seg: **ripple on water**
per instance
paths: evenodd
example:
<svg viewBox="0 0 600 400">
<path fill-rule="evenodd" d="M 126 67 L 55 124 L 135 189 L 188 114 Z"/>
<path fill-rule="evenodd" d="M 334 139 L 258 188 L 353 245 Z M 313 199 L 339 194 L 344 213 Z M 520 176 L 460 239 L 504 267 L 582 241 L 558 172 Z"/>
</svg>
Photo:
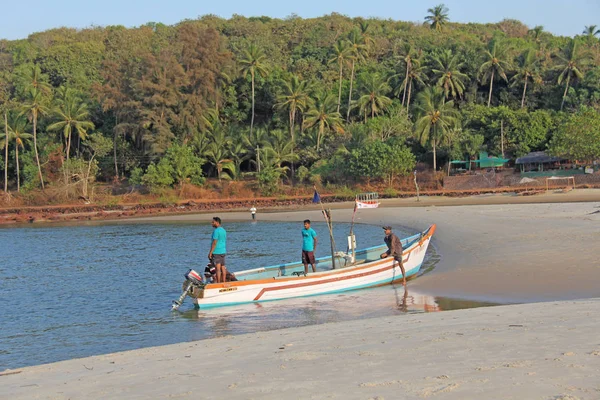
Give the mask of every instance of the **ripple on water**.
<svg viewBox="0 0 600 400">
<path fill-rule="evenodd" d="M 0 370 L 98 354 L 241 333 L 425 310 L 424 302 L 435 304 L 435 300 L 411 293 L 405 294 L 404 289 L 390 286 L 343 294 L 230 307 L 206 311 L 193 310 L 189 302 L 183 305 L 181 313 L 170 313 L 170 302 L 179 296 L 184 272 L 191 267 L 204 270 L 212 232 L 210 225 L 202 223 L 119 224 L 111 223 L 105 225 L 24 227 L 0 230 L 0 257 L 2 264 L 0 271 L 0 308 L 2 312 L 2 328 L 0 332 Z M 300 222 L 224 223 L 228 233 L 228 266 L 234 271 L 296 260 L 301 246 Z M 382 244 L 383 235 L 380 227 L 358 224 L 355 228 L 360 248 Z M 336 227 L 336 243 L 345 245 L 349 224 L 338 223 Z M 327 242 L 328 232 L 325 223 L 314 222 L 313 226 L 323 242 Z M 424 273 L 433 268 L 437 255 L 433 251 L 424 266 Z M 326 256 L 329 246 L 319 246 L 317 256 Z M 414 232 L 396 227 L 396 233 L 403 236 Z"/>
</svg>

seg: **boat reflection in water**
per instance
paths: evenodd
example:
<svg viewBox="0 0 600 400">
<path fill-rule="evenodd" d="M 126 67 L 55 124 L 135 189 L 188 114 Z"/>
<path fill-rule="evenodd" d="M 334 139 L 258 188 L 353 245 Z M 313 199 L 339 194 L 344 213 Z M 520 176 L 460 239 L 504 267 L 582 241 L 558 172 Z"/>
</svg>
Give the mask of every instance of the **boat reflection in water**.
<svg viewBox="0 0 600 400">
<path fill-rule="evenodd" d="M 205 310 L 192 309 L 177 314 L 189 322 L 199 324 L 207 336 L 201 338 L 223 336 L 326 323 L 396 315 L 432 312 L 493 305 L 489 303 L 481 303 L 436 297 L 411 289 L 409 283 L 408 288 L 398 284 L 344 293 L 238 305 Z M 200 339 L 195 335 L 190 340 Z"/>
</svg>

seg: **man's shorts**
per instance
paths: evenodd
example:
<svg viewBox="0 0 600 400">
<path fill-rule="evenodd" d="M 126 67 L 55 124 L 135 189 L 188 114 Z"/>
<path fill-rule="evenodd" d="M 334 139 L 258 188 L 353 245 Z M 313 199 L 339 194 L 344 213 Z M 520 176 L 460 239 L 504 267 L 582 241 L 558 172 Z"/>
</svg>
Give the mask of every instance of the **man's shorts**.
<svg viewBox="0 0 600 400">
<path fill-rule="evenodd" d="M 213 254 L 213 256 L 212 261 L 215 266 L 219 264 L 221 265 L 225 265 L 225 254 Z"/>
<path fill-rule="evenodd" d="M 314 252 L 312 251 L 306 251 L 302 250 L 302 262 L 305 264 L 316 264 L 315 259 Z"/>
</svg>

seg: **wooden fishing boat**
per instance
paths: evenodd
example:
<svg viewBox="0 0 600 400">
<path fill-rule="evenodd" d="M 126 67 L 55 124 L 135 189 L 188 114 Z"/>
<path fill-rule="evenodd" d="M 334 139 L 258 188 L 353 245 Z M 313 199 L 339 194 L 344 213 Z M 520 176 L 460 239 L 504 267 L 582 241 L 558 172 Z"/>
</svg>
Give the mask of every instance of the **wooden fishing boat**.
<svg viewBox="0 0 600 400">
<path fill-rule="evenodd" d="M 192 297 L 195 305 L 200 308 L 207 308 L 255 302 L 261 302 L 291 298 L 335 293 L 390 284 L 403 278 L 399 265 L 390 256 L 381 260 L 380 255 L 388 249 L 385 245 L 381 245 L 348 253 L 340 252 L 334 254 L 334 263 L 331 256 L 317 259 L 317 272 L 312 272 L 305 275 L 303 264 L 299 262 L 252 269 L 236 272 L 237 281 L 220 283 L 206 283 L 199 274 L 192 270 L 187 272 L 183 292 L 179 300 L 174 302 L 174 309 L 178 308 L 186 296 Z M 419 272 L 436 226 L 432 225 L 424 232 L 402 239 L 403 253 L 403 262 L 407 278 L 415 276 Z"/>
</svg>

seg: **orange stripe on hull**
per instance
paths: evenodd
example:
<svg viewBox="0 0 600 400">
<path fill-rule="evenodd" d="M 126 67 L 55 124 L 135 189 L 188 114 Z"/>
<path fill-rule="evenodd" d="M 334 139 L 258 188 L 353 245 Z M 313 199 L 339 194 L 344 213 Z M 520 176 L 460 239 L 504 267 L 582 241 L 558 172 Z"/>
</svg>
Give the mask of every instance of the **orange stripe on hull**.
<svg viewBox="0 0 600 400">
<path fill-rule="evenodd" d="M 356 274 L 349 276 L 337 277 L 330 279 L 314 281 L 315 282 L 302 282 L 295 284 L 274 287 L 268 288 L 263 288 L 259 293 L 254 299 L 254 301 L 258 301 L 262 296 L 266 292 L 287 289 L 303 287 L 308 286 L 319 285 L 334 282 L 357 278 L 374 274 L 395 268 L 394 267 L 392 262 L 392 266 L 386 267 L 372 271 Z"/>
</svg>

